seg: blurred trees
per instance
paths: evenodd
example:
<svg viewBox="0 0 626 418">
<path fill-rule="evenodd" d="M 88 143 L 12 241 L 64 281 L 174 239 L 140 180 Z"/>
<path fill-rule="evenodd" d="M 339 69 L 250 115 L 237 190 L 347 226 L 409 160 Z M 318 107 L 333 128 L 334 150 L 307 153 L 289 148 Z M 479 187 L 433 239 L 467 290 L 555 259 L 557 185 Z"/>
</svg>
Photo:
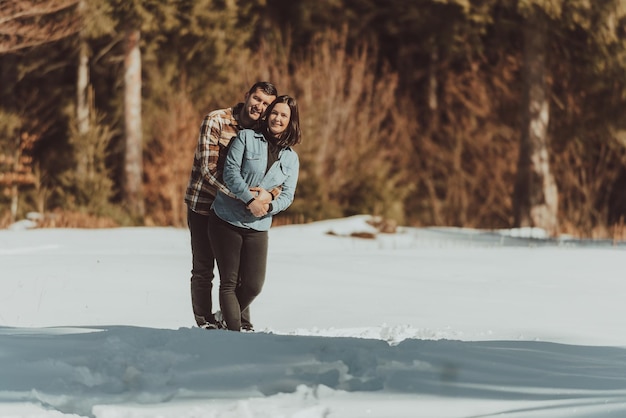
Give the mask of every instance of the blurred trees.
<svg viewBox="0 0 626 418">
<path fill-rule="evenodd" d="M 538 226 L 556 232 L 604 235 L 626 215 L 626 33 L 626 3 L 621 0 L 591 2 L 584 0 L 334 0 L 330 1 L 252 0 L 18 0 L 0 3 L 0 91 L 0 150 L 8 149 L 17 137 L 38 138 L 27 153 L 39 169 L 32 182 L 21 186 L 20 210 L 74 211 L 115 218 L 121 224 L 184 225 L 183 195 L 201 116 L 212 109 L 235 104 L 255 80 L 268 79 L 297 98 L 302 110 L 304 141 L 298 149 L 303 163 L 297 199 L 284 218 L 309 220 L 367 212 L 390 217 L 407 224 L 484 227 Z M 125 61 L 128 34 L 137 34 L 140 62 L 131 81 Z M 18 17 L 8 3 L 50 12 L 40 16 Z M 0 203 L 3 213 L 12 206 L 8 191 Z M 35 44 L 22 36 L 42 30 Z M 0 172 L 9 173 L 13 168 L 0 164 Z"/>
<path fill-rule="evenodd" d="M 16 84 L 26 71 L 45 71 L 44 60 L 35 60 L 32 64 L 36 69 L 23 67 L 17 57 L 23 50 L 47 45 L 78 33 L 79 27 L 74 11 L 77 0 L 17 0 L 0 2 L 0 54 L 6 54 L 0 72 L 0 186 L 10 201 L 8 214 L 3 217 L 14 222 L 18 216 L 20 193 L 21 189 L 30 187 L 39 190 L 40 181 L 36 176 L 39 165 L 33 158 L 33 147 L 45 134 L 54 121 L 34 90 L 30 89 L 20 89 Z"/>
</svg>

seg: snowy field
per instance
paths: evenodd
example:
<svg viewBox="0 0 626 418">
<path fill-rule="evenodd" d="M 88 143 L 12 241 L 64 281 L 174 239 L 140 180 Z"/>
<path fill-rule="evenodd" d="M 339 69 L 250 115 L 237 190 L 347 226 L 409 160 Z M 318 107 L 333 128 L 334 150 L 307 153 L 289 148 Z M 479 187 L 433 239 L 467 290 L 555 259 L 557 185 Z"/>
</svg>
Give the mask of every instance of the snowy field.
<svg viewBox="0 0 626 418">
<path fill-rule="evenodd" d="M 371 230 L 364 216 L 309 224 L 271 228 L 267 284 L 251 310 L 257 333 L 207 331 L 193 327 L 189 290 L 190 252 L 188 230 L 167 228 L 0 230 L 0 417 L 184 418 L 189 417 L 232 418 L 503 417 L 626 417 L 626 244 L 543 239 L 537 231 L 509 231 L 491 232 L 443 228 L 402 229 L 396 234 L 380 234 L 374 239 L 351 238 L 349 233 Z"/>
</svg>

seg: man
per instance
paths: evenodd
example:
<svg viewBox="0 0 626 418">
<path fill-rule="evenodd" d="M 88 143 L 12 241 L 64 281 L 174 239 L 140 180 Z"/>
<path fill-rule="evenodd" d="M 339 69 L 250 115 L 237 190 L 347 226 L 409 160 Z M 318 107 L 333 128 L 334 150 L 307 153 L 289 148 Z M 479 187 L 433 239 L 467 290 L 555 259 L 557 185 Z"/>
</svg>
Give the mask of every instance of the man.
<svg viewBox="0 0 626 418">
<path fill-rule="evenodd" d="M 221 321 L 216 319 L 212 309 L 212 284 L 214 273 L 215 260 L 208 233 L 208 220 L 211 206 L 218 190 L 234 197 L 222 182 L 221 173 L 230 142 L 241 129 L 254 128 L 271 102 L 277 97 L 277 88 L 270 82 L 256 82 L 245 95 L 244 102 L 229 108 L 216 110 L 206 115 L 201 125 L 191 173 L 185 196 L 185 202 L 188 208 L 188 225 L 191 236 L 192 260 L 191 295 L 193 312 L 198 326 L 208 329 L 217 329 L 222 327 Z M 256 198 L 267 205 L 278 194 L 278 190 L 270 192 L 259 188 L 250 188 L 259 195 Z M 242 312 L 242 330 L 253 331 L 248 309 Z"/>
</svg>

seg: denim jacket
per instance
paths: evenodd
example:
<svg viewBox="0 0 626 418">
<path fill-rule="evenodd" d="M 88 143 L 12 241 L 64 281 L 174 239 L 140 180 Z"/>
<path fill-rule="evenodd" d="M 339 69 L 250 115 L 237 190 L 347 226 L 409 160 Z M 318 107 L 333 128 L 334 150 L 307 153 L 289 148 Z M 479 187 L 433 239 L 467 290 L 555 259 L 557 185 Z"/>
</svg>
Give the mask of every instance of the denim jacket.
<svg viewBox="0 0 626 418">
<path fill-rule="evenodd" d="M 223 172 L 223 179 L 224 183 L 237 199 L 228 196 L 220 191 L 217 195 L 212 207 L 218 217 L 236 226 L 262 231 L 269 230 L 272 222 L 272 216 L 288 208 L 293 201 L 299 173 L 299 159 L 297 154 L 291 147 L 280 150 L 278 158 L 266 172 L 268 157 L 268 143 L 262 134 L 250 129 L 245 129 L 240 131 L 232 141 L 225 162 Z M 260 187 L 269 190 L 282 185 L 281 193 L 272 203 L 272 211 L 260 218 L 254 216 L 248 209 L 245 204 L 256 196 L 248 189 L 252 187 Z"/>
</svg>

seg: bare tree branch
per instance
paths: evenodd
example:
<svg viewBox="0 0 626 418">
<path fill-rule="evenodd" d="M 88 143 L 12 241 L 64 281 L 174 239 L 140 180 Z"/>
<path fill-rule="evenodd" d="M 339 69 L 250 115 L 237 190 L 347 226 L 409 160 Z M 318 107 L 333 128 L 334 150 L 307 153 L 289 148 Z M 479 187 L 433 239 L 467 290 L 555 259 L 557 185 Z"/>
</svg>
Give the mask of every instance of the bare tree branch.
<svg viewBox="0 0 626 418">
<path fill-rule="evenodd" d="M 0 54 L 13 52 L 23 49 L 59 40 L 77 33 L 80 28 L 80 18 L 73 10 L 77 5 L 79 0 L 14 0 L 0 2 Z"/>
</svg>

